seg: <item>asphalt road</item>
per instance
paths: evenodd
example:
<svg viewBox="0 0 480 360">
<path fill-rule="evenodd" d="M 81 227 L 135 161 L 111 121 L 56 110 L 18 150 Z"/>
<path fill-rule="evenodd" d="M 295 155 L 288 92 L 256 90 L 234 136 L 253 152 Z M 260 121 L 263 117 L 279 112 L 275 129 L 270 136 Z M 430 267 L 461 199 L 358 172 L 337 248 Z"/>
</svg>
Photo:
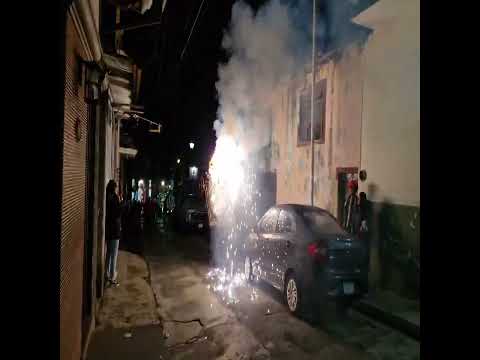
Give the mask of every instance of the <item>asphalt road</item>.
<svg viewBox="0 0 480 360">
<path fill-rule="evenodd" d="M 222 239 L 214 239 L 208 234 L 182 233 L 163 231 L 153 231 L 144 243 L 144 253 L 149 267 L 151 283 L 164 329 L 164 336 L 170 353 L 174 359 L 362 359 L 420 359 L 420 344 L 405 335 L 383 326 L 353 311 L 338 313 L 333 303 L 324 309 L 326 316 L 325 321 L 319 324 L 307 319 L 300 319 L 289 314 L 279 292 L 262 282 L 251 285 L 243 281 L 240 275 L 232 279 L 223 279 L 227 274 L 216 268 L 212 257 L 211 245 Z"/>
</svg>

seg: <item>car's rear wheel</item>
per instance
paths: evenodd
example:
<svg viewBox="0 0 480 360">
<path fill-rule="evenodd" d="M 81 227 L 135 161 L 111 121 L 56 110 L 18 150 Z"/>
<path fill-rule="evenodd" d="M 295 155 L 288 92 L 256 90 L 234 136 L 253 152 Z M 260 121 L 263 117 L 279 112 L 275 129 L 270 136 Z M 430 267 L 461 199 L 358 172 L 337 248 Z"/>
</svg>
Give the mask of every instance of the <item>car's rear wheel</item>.
<svg viewBox="0 0 480 360">
<path fill-rule="evenodd" d="M 300 314 L 302 306 L 302 296 L 299 284 L 297 279 L 293 273 L 288 275 L 286 281 L 284 291 L 284 298 L 290 312 L 296 314 L 296 315 Z"/>
</svg>

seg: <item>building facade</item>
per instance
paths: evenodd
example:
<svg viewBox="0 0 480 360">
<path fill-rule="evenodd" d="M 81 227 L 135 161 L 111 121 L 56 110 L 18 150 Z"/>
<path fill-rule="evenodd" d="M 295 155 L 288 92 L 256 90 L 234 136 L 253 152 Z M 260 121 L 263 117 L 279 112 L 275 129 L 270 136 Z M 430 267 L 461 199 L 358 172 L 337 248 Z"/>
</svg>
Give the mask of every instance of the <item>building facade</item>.
<svg viewBox="0 0 480 360">
<path fill-rule="evenodd" d="M 329 210 L 334 214 L 339 214 L 342 203 L 338 181 L 344 174 L 357 173 L 360 166 L 361 108 L 360 56 L 362 49 L 362 42 L 355 42 L 320 59 L 316 69 L 314 143 L 314 179 L 313 196 L 315 205 Z M 274 122 L 272 138 L 272 155 L 271 166 L 277 175 L 277 203 L 298 203 L 309 204 L 311 195 L 311 167 L 310 122 L 311 72 L 285 85 L 278 92 L 274 106 Z"/>
<path fill-rule="evenodd" d="M 89 1 L 73 1 L 69 7 L 66 16 L 65 61 L 64 111 L 63 138 L 63 160 L 61 229 L 60 308 L 60 359 L 79 359 L 93 323 L 94 295 L 95 288 L 92 284 L 96 268 L 93 264 L 94 240 L 91 230 L 93 229 L 91 200 L 87 194 L 92 190 L 93 171 L 90 165 L 94 156 L 93 149 L 96 118 L 96 106 L 91 95 L 89 81 L 91 65 L 101 60 L 101 49 L 98 33 L 98 23 L 92 10 L 99 7 Z"/>
<path fill-rule="evenodd" d="M 373 29 L 362 55 L 363 95 L 361 168 L 366 170 L 367 179 L 360 183 L 360 191 L 366 192 L 373 205 L 372 216 L 376 220 L 372 229 L 378 242 L 373 242 L 372 261 L 372 274 L 382 274 L 374 280 L 385 288 L 397 291 L 409 297 L 417 297 L 419 293 L 420 257 L 420 0 L 393 1 L 389 0 L 381 0 L 354 18 L 354 22 Z"/>
<path fill-rule="evenodd" d="M 124 55 L 117 59 L 118 54 L 106 55 L 103 50 L 100 34 L 100 22 L 107 14 L 100 15 L 100 0 L 78 0 L 69 3 L 66 15 L 64 104 L 62 155 L 61 226 L 60 253 L 60 356 L 62 360 L 83 358 L 90 335 L 95 325 L 95 316 L 104 290 L 105 255 L 106 251 L 104 234 L 106 185 L 110 179 L 120 182 L 120 136 L 121 122 L 131 102 L 132 74 L 127 72 L 125 80 L 120 76 L 115 77 L 116 64 L 128 63 L 127 70 L 132 67 L 131 61 Z"/>
</svg>

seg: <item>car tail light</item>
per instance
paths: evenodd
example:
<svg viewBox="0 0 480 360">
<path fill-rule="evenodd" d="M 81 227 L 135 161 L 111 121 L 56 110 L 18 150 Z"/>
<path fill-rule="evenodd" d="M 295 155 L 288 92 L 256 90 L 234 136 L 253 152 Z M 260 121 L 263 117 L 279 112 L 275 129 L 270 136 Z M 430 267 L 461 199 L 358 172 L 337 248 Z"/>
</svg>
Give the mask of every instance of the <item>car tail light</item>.
<svg viewBox="0 0 480 360">
<path fill-rule="evenodd" d="M 325 263 L 327 260 L 327 247 L 321 243 L 313 243 L 308 246 L 308 252 L 311 257 L 316 261 L 321 263 Z"/>
</svg>

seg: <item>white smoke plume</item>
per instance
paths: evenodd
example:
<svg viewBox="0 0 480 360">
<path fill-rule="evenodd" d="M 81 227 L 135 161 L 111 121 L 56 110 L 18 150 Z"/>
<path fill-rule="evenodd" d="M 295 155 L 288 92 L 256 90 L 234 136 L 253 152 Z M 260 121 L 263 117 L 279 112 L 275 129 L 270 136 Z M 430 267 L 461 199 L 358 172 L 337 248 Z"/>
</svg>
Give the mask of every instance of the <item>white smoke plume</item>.
<svg viewBox="0 0 480 360">
<path fill-rule="evenodd" d="M 309 58 L 309 45 L 310 41 L 294 17 L 299 15 L 299 7 L 294 8 L 282 3 L 278 0 L 273 0 L 255 12 L 247 5 L 241 1 L 234 4 L 230 26 L 224 37 L 222 45 L 232 55 L 227 63 L 219 66 L 219 80 L 216 85 L 219 97 L 218 120 L 213 124 L 219 138 L 221 132 L 231 136 L 249 153 L 255 152 L 269 143 L 271 134 L 271 96 L 279 84 L 303 70 L 305 65 Z"/>
</svg>

